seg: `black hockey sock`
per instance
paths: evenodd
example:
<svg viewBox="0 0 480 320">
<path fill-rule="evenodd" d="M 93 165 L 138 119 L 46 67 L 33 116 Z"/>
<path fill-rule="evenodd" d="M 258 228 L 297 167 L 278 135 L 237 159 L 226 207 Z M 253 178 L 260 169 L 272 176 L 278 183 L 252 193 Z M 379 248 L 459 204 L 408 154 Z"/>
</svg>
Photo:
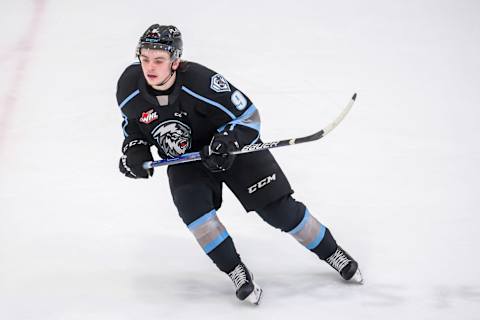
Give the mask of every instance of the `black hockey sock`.
<svg viewBox="0 0 480 320">
<path fill-rule="evenodd" d="M 337 247 L 337 244 L 335 240 L 331 234 L 328 228 L 325 228 L 325 234 L 322 240 L 322 241 L 314 248 L 310 250 L 315 253 L 320 259 L 324 260 L 326 259 L 334 253 Z"/>
<path fill-rule="evenodd" d="M 241 261 L 240 257 L 236 250 L 231 237 L 229 236 L 219 245 L 215 249 L 208 253 L 208 255 L 210 258 L 220 270 L 228 274 L 230 272 L 238 265 Z"/>
<path fill-rule="evenodd" d="M 264 208 L 257 211 L 260 216 L 269 224 L 284 231 L 289 233 L 308 249 L 317 255 L 320 259 L 324 260 L 334 253 L 337 247 L 336 241 L 331 234 L 328 228 L 323 225 L 309 213 L 304 204 L 295 200 L 290 195 L 281 198 Z"/>
</svg>

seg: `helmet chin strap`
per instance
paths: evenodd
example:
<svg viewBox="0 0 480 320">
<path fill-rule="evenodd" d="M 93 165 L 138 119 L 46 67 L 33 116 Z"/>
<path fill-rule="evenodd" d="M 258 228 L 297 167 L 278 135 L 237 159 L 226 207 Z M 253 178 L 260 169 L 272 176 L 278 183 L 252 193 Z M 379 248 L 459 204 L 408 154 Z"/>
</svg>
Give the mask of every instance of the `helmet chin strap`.
<svg viewBox="0 0 480 320">
<path fill-rule="evenodd" d="M 174 74 L 175 72 L 172 67 L 173 67 L 173 63 L 172 61 L 170 67 L 171 71 L 170 74 L 161 82 L 162 83 L 156 84 L 156 86 L 161 86 L 168 82 Z"/>
</svg>

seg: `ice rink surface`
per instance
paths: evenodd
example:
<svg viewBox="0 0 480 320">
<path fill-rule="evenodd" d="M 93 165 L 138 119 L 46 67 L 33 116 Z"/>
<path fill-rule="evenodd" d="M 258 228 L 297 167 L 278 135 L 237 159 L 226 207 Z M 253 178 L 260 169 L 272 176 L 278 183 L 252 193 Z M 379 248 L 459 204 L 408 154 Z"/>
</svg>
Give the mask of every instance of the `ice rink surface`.
<svg viewBox="0 0 480 320">
<path fill-rule="evenodd" d="M 480 275 L 478 247 L 480 240 L 480 129 L 479 124 L 480 78 L 480 2 L 475 0 L 337 1 L 142 1 L 115 1 L 5 0 L 0 2 L 0 285 L 0 319 L 98 320 L 149 319 L 480 319 Z M 116 80 L 133 58 L 138 37 L 152 23 L 177 25 L 184 36 L 184 59 L 200 62 L 219 72 L 248 95 L 260 110 L 265 141 L 311 134 L 331 121 L 355 91 L 359 96 L 350 114 L 331 134 L 321 141 L 273 151 L 292 183 L 296 198 L 305 203 L 313 214 L 332 231 L 338 242 L 358 260 L 366 280 L 362 287 L 343 283 L 335 272 L 287 235 L 268 226 L 254 213 L 247 214 L 227 190 L 219 216 L 233 238 L 242 257 L 264 290 L 264 298 L 259 308 L 237 302 L 231 281 L 210 262 L 179 218 L 171 200 L 164 168 L 147 181 L 135 181 L 122 177 L 117 168 L 122 139 L 121 116 L 115 101 Z"/>
</svg>

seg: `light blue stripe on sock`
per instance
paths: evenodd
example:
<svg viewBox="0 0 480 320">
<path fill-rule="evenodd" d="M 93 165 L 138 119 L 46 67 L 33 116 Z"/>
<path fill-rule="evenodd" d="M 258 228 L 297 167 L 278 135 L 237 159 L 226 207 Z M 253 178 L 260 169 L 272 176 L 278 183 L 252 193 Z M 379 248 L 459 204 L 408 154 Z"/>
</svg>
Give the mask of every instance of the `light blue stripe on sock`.
<svg viewBox="0 0 480 320">
<path fill-rule="evenodd" d="M 293 235 L 297 233 L 303 229 L 308 220 L 310 214 L 309 213 L 308 209 L 305 209 L 305 212 L 304 217 L 300 223 L 292 230 L 288 232 L 289 234 Z"/>
<path fill-rule="evenodd" d="M 205 214 L 187 226 L 189 230 L 193 231 L 194 230 L 198 227 L 214 217 L 216 213 L 215 209 L 214 209 L 209 212 Z"/>
<path fill-rule="evenodd" d="M 224 241 L 229 235 L 227 231 L 225 229 L 219 236 L 209 243 L 204 246 L 203 248 L 205 252 L 206 253 L 208 254 L 209 253 Z"/>
<path fill-rule="evenodd" d="M 325 226 L 323 225 L 321 225 L 319 232 L 314 240 L 305 246 L 310 250 L 313 249 L 318 246 L 321 241 L 323 240 L 326 230 Z"/>
</svg>

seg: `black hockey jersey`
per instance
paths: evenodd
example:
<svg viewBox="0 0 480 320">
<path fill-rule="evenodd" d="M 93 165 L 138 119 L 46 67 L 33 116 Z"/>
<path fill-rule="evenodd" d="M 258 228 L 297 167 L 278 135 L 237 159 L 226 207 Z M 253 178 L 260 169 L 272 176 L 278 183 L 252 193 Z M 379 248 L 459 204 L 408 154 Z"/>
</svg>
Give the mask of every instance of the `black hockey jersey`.
<svg viewBox="0 0 480 320">
<path fill-rule="evenodd" d="M 241 147 L 247 144 L 254 143 L 259 139 L 260 119 L 258 111 L 249 98 L 231 84 L 221 75 L 197 63 L 183 61 L 177 71 L 176 79 L 173 87 L 165 93 L 155 91 L 146 84 L 140 64 L 136 63 L 128 66 L 119 79 L 117 89 L 117 101 L 123 117 L 122 126 L 125 138 L 124 145 L 135 139 L 142 139 L 157 147 L 162 158 L 178 156 L 188 152 L 198 151 L 204 146 L 209 144 L 212 136 L 216 133 L 228 130 L 234 134 Z"/>
</svg>

